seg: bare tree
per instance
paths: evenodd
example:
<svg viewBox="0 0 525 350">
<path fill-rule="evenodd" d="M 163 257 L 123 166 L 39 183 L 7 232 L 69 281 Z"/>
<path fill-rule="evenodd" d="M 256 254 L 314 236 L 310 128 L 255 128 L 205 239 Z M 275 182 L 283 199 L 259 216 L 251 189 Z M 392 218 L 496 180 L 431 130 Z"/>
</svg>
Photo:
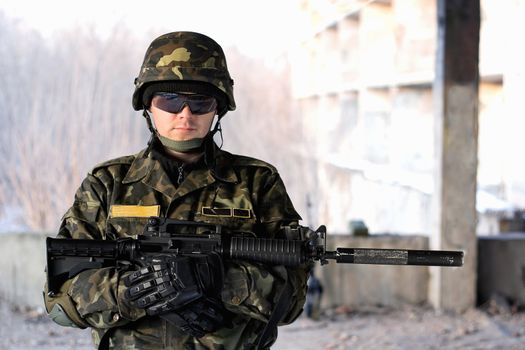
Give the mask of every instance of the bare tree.
<svg viewBox="0 0 525 350">
<path fill-rule="evenodd" d="M 80 29 L 64 33 L 51 44 L 43 42 L 36 33 L 30 33 L 31 40 L 20 40 L 23 33 L 12 31 L 0 45 L 3 65 L 0 72 L 9 91 L 2 94 L 0 101 L 2 120 L 8 126 L 3 133 L 0 147 L 4 160 L 0 166 L 0 188 L 4 196 L 11 199 L 0 204 L 22 207 L 25 224 L 32 230 L 53 230 L 57 228 L 60 217 L 71 203 L 74 192 L 89 169 L 95 164 L 111 157 L 137 151 L 144 144 L 147 134 L 144 130 L 143 121 L 131 109 L 132 81 L 140 55 L 129 32 L 116 28 L 108 40 L 101 40 L 91 32 Z"/>
</svg>

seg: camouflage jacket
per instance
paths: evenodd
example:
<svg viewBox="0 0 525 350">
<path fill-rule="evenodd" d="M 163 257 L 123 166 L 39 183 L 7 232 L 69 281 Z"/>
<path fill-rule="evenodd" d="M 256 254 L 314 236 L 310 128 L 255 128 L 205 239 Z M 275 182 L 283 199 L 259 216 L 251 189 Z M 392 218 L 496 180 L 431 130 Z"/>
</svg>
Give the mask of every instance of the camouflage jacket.
<svg viewBox="0 0 525 350">
<path fill-rule="evenodd" d="M 283 183 L 275 168 L 262 161 L 218 150 L 214 171 L 204 167 L 191 171 L 179 186 L 174 186 L 158 160 L 143 151 L 135 155 L 118 158 L 98 165 L 90 172 L 77 191 L 73 205 L 64 215 L 58 236 L 66 238 L 112 239 L 141 233 L 148 216 L 163 216 L 176 219 L 223 224 L 230 228 L 254 232 L 259 236 L 274 236 L 281 226 L 301 220 L 287 194 Z M 301 313 L 305 298 L 308 267 L 292 268 L 274 267 L 240 261 L 225 261 L 226 278 L 221 297 L 226 308 L 234 313 L 233 327 L 220 329 L 201 338 L 192 338 L 158 317 L 147 317 L 142 310 L 128 308 L 122 301 L 124 289 L 121 271 L 111 268 L 84 271 L 66 282 L 55 297 L 46 297 L 46 310 L 50 310 L 55 303 L 61 304 L 72 321 L 80 327 L 91 327 L 96 346 L 107 331 L 111 349 L 252 349 L 269 318 L 285 282 L 291 283 L 294 295 L 287 305 L 288 309 L 280 324 L 290 323 Z M 216 216 L 207 208 L 230 209 L 231 217 Z M 275 342 L 275 333 L 268 344 Z M 234 215 L 239 211 L 244 215 Z"/>
</svg>

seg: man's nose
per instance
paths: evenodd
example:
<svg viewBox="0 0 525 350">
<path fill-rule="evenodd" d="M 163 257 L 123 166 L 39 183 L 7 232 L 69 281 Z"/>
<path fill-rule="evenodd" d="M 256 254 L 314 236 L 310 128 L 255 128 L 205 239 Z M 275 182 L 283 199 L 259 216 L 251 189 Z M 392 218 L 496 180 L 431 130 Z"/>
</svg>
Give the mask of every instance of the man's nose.
<svg viewBox="0 0 525 350">
<path fill-rule="evenodd" d="M 184 105 L 181 111 L 178 113 L 177 114 L 178 117 L 191 117 L 193 114 L 191 110 L 187 104 L 184 104 Z"/>
</svg>

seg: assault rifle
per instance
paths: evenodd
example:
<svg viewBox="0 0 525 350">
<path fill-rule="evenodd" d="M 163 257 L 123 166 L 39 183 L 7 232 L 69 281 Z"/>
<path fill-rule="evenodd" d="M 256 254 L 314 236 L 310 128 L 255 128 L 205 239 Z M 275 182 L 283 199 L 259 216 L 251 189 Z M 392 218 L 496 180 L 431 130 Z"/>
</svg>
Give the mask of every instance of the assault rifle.
<svg viewBox="0 0 525 350">
<path fill-rule="evenodd" d="M 319 261 L 322 265 L 327 264 L 329 260 L 334 260 L 338 263 L 404 265 L 447 266 L 463 266 L 463 251 L 413 250 L 364 248 L 338 248 L 334 251 L 326 251 L 326 229 L 323 225 L 314 231 L 304 226 L 290 226 L 285 228 L 285 236 L 302 238 L 293 240 L 264 238 L 256 238 L 248 232 L 227 231 L 223 226 L 205 223 L 175 220 L 166 218 L 150 217 L 142 235 L 138 235 L 136 239 L 130 238 L 122 238 L 115 240 L 63 239 L 47 238 L 47 279 L 49 293 L 52 297 L 66 280 L 73 277 L 84 270 L 128 264 L 143 266 L 155 255 L 160 254 L 187 255 L 217 252 L 227 259 L 236 259 L 275 265 L 296 266 L 313 261 Z"/>
</svg>

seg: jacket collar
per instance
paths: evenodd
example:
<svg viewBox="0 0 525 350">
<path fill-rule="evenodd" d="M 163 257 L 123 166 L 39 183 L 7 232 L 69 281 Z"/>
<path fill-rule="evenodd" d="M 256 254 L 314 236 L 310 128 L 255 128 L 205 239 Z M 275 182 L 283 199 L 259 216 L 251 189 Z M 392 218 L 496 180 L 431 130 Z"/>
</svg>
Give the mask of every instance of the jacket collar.
<svg viewBox="0 0 525 350">
<path fill-rule="evenodd" d="M 142 150 L 142 151 L 135 155 L 135 157 L 122 182 L 123 184 L 127 184 L 139 181 L 147 175 L 152 170 L 155 165 L 153 159 L 146 155 L 146 150 Z"/>
<path fill-rule="evenodd" d="M 195 169 L 186 177 L 182 184 L 178 187 L 173 186 L 168 176 L 159 161 L 151 157 L 150 151 L 147 154 L 145 149 L 137 154 L 122 182 L 124 184 L 128 184 L 140 181 L 173 199 L 182 196 L 195 190 L 206 186 L 216 181 L 234 183 L 238 183 L 238 177 L 233 168 L 233 159 L 230 153 L 220 150 L 215 145 L 215 157 L 216 165 L 210 169 Z"/>
</svg>

